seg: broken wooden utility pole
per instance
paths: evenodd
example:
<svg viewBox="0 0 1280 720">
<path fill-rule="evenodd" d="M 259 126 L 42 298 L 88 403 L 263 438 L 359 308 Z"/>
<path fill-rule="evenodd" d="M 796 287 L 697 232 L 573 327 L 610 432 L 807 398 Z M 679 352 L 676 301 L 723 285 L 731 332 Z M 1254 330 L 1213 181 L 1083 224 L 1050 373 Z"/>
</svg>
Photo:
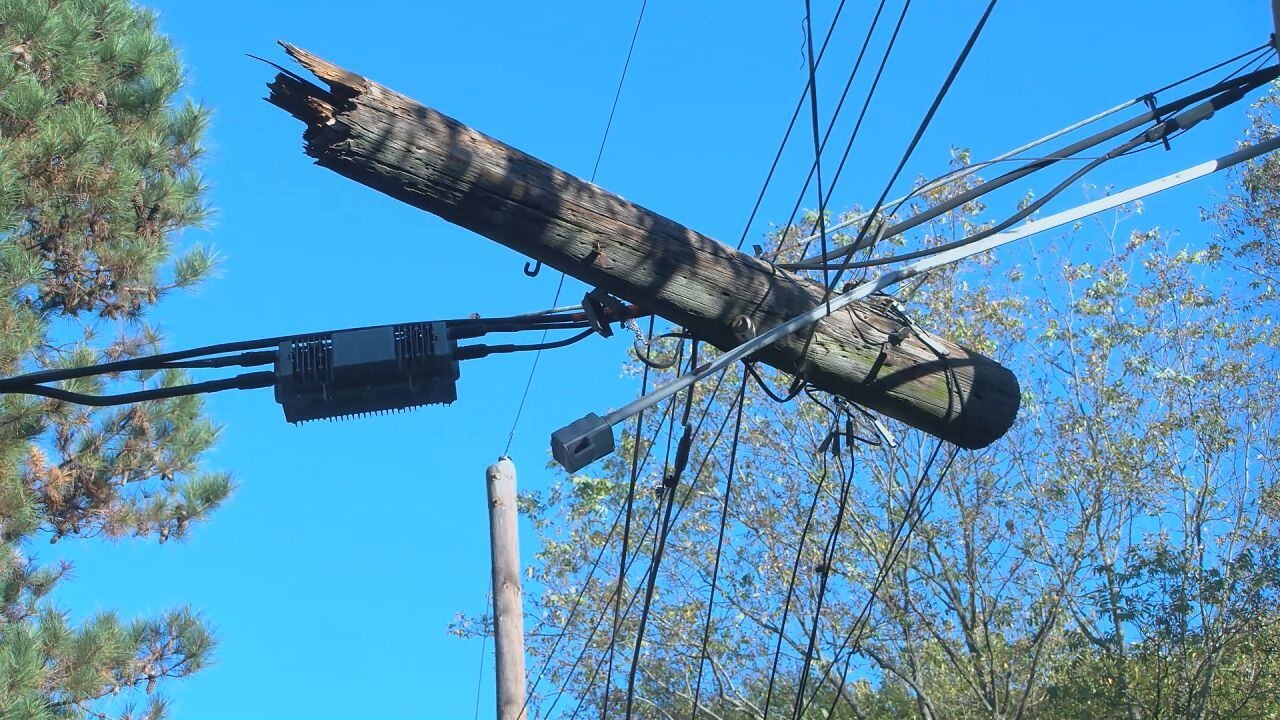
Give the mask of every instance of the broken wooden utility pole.
<svg viewBox="0 0 1280 720">
<path fill-rule="evenodd" d="M 493 623 L 495 643 L 495 684 L 498 720 L 523 720 L 526 716 L 522 595 L 519 553 L 516 472 L 514 464 L 505 456 L 486 470 L 491 536 Z"/>
<path fill-rule="evenodd" d="M 493 240 L 657 314 L 724 350 L 816 306 L 825 297 L 821 285 L 735 250 L 487 136 L 413 100 L 285 43 L 286 52 L 329 87 L 325 89 L 293 73 L 281 72 L 269 85 L 271 102 L 305 123 L 305 151 L 320 165 Z M 859 302 L 818 322 L 808 352 L 802 332 L 759 351 L 754 358 L 790 374 L 803 375 L 811 384 L 968 449 L 986 447 L 1012 426 L 1021 399 L 1015 375 L 991 359 L 934 336 L 913 332 L 882 301 Z"/>
</svg>

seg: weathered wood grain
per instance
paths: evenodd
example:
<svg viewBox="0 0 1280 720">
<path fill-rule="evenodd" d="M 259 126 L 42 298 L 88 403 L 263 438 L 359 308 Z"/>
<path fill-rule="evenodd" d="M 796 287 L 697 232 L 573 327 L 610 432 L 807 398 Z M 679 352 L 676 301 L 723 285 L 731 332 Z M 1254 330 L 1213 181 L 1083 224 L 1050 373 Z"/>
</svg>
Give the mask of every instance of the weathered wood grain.
<svg viewBox="0 0 1280 720">
<path fill-rule="evenodd" d="M 486 469 L 486 484 L 490 515 L 494 636 L 495 640 L 495 689 L 498 720 L 526 720 L 526 685 L 520 555 L 519 551 L 516 470 L 510 459 L 504 457 Z"/>
<path fill-rule="evenodd" d="M 305 150 L 319 165 L 491 239 L 654 312 L 723 349 L 739 344 L 730 324 L 741 315 L 751 319 L 759 333 L 814 306 L 822 298 L 822 286 L 740 252 L 485 135 L 415 101 L 286 43 L 286 51 L 328 86 L 327 90 L 293 73 L 281 72 L 269 86 L 268 101 L 305 122 Z M 808 352 L 802 356 L 804 340 L 802 333 L 760 351 L 757 359 L 789 373 L 801 373 L 817 386 L 966 448 L 982 448 L 1001 436 L 1012 424 L 1019 406 L 1019 387 L 1014 374 L 991 359 L 930 334 L 927 342 L 912 332 L 896 345 L 889 338 L 902 324 L 882 304 L 868 300 L 821 320 Z"/>
</svg>

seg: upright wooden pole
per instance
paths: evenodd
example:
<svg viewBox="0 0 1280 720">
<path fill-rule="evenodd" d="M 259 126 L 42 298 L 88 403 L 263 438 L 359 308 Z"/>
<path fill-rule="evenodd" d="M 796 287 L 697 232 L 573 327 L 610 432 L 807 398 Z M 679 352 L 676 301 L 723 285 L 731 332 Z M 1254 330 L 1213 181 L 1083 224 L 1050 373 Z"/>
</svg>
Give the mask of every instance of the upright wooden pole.
<svg viewBox="0 0 1280 720">
<path fill-rule="evenodd" d="M 492 586 L 494 618 L 497 720 L 525 720 L 525 677 L 522 598 L 516 499 L 516 472 L 514 464 L 504 456 L 488 468 L 486 474 L 491 536 Z"/>
</svg>

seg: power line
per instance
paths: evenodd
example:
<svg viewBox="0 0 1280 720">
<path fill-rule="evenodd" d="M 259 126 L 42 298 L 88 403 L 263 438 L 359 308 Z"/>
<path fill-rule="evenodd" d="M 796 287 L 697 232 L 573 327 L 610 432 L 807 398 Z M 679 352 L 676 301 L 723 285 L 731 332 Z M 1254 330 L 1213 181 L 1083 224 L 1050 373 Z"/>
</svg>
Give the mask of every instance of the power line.
<svg viewBox="0 0 1280 720">
<path fill-rule="evenodd" d="M 911 5 L 911 0 L 906 0 L 898 17 L 856 120 L 833 178 L 832 187 L 837 183 L 874 97 Z M 884 5 L 882 1 L 874 17 L 856 61 L 848 79 L 823 141 L 823 150 L 834 128 L 846 97 L 852 86 L 879 21 Z M 813 174 L 813 167 L 798 195 L 779 242 L 772 255 L 772 260 L 776 260 L 784 248 L 785 239 L 795 222 Z M 806 239 L 805 252 L 807 253 L 808 243 L 822 236 L 819 232 Z M 827 231 L 839 229 L 843 224 L 838 224 Z"/>
<path fill-rule="evenodd" d="M 884 238 L 895 237 L 993 191 L 1088 149 L 1142 126 L 1150 121 L 1184 112 L 1218 95 L 1230 93 L 1234 101 L 1242 97 L 1244 92 L 1260 87 L 1280 76 L 1280 68 L 1272 67 L 1213 85 L 1147 111 L 1112 127 L 1089 136 L 1037 160 L 966 190 L 945 202 L 921 212 L 884 230 L 882 234 Z M 848 246 L 816 257 L 793 263 L 780 263 L 779 267 L 790 270 L 815 270 L 823 263 L 842 258 L 847 260 L 849 255 L 865 247 L 862 243 L 866 233 L 866 223 L 858 239 Z M 899 206 L 913 195 L 909 194 L 897 202 Z M 868 213 L 862 217 L 869 220 L 874 214 Z"/>
<path fill-rule="evenodd" d="M 611 691 L 614 659 L 614 650 L 620 622 L 620 608 L 622 588 L 626 580 L 627 572 L 627 557 L 636 484 L 638 479 L 640 438 L 643 431 L 643 412 L 636 414 L 636 424 L 633 436 L 631 468 L 629 484 L 625 500 L 626 508 L 624 522 L 618 575 L 614 598 L 613 630 L 611 636 L 605 693 L 601 713 L 601 718 L 607 718 Z M 641 392 L 642 397 L 647 389 L 650 370 L 650 364 L 644 363 Z M 651 315 L 648 331 L 649 338 L 653 337 L 654 319 Z M 651 347 L 646 346 L 646 355 Z"/>
<path fill-rule="evenodd" d="M 790 575 L 783 605 L 783 611 L 778 630 L 778 638 L 775 648 L 768 682 L 764 707 L 764 720 L 768 718 L 776 678 L 783 640 L 791 608 L 791 603 L 793 596 L 799 568 L 803 555 L 803 551 L 821 493 L 827 477 L 827 468 L 824 462 L 804 524 L 802 528 L 792 569 Z"/>
<path fill-rule="evenodd" d="M 834 428 L 829 438 L 833 443 L 833 454 L 840 469 L 843 480 L 835 518 L 819 572 L 819 586 L 807 648 L 805 653 L 792 716 L 793 720 L 800 720 L 804 693 L 814 655 L 823 606 L 828 586 L 828 581 L 833 568 L 840 530 L 844 520 L 853 476 L 852 453 L 849 470 L 845 472 L 839 449 L 838 428 Z M 822 451 L 824 467 L 827 462 L 825 451 Z M 833 420 L 838 424 L 838 417 Z"/>
<path fill-rule="evenodd" d="M 688 463 L 692 439 L 692 428 L 689 423 L 694 389 L 692 385 L 686 392 L 682 423 L 684 429 L 676 451 L 676 457 L 668 472 L 665 462 L 662 489 L 665 502 L 665 513 L 648 572 L 648 577 L 627 685 L 625 709 L 625 718 L 631 717 L 634 698 L 635 682 L 644 636 L 661 560 L 664 552 L 669 531 L 676 492 L 681 477 Z M 697 367 L 697 344 L 694 340 L 689 363 L 691 368 Z M 671 432 L 674 428 L 675 418 L 673 413 L 669 427 L 668 448 L 669 456 L 671 443 Z"/>
<path fill-rule="evenodd" d="M 697 720 L 698 714 L 703 672 L 715 602 L 716 588 L 723 548 L 738 453 L 746 386 L 745 381 L 740 387 L 738 396 L 734 435 L 732 442 L 718 532 L 708 604 L 698 659 L 699 663 L 697 677 L 694 687 L 694 698 L 692 714 L 692 720 Z"/>
<path fill-rule="evenodd" d="M 809 79 L 809 94 L 814 155 L 813 170 L 816 175 L 818 202 L 818 224 L 822 250 L 825 254 L 827 242 L 825 218 L 826 200 L 823 189 L 821 169 L 821 159 L 823 144 L 821 139 L 818 103 L 818 91 L 814 56 L 811 19 L 811 0 L 805 0 L 805 22 Z M 827 274 L 824 269 L 824 279 Z"/>
<path fill-rule="evenodd" d="M 714 449 L 718 444 L 728 424 L 730 415 L 734 409 L 732 404 L 727 410 L 726 414 L 693 476 L 695 483 L 697 478 L 701 477 Z M 726 374 L 721 373 L 709 397 L 705 403 L 698 422 L 692 435 L 698 436 L 705 421 L 708 417 L 723 384 Z M 593 670 L 584 692 L 570 718 L 575 718 L 585 703 L 589 691 L 604 664 L 606 657 L 603 654 Z M 689 487 L 672 517 L 672 527 L 679 518 L 683 510 L 693 495 L 694 483 L 690 483 Z M 607 616 L 607 608 L 600 616 L 585 646 L 574 664 L 575 669 L 580 662 L 597 630 Z M 630 611 L 639 598 L 641 588 L 637 587 L 633 592 L 623 616 L 629 616 Z M 656 509 L 639 541 L 643 543 L 648 536 L 649 531 L 657 517 L 660 507 Z M 610 639 L 610 649 L 616 641 L 616 635 Z"/>
<path fill-rule="evenodd" d="M 915 150 L 963 66 L 981 34 L 998 0 L 990 0 L 983 14 L 974 28 L 927 111 L 921 121 L 907 148 L 858 235 L 855 245 L 864 238 L 878 212 Z M 825 299 L 829 302 L 830 295 L 847 268 L 840 268 L 831 282 L 826 284 Z M 811 331 L 805 345 L 806 351 L 814 336 Z"/>
<path fill-rule="evenodd" d="M 740 250 L 748 237 L 751 227 L 760 208 L 803 107 L 809 91 L 809 83 L 806 83 L 791 117 L 759 193 L 735 249 Z M 815 68 L 819 66 L 834 32 L 836 25 L 845 6 L 846 0 L 841 0 L 837 7 L 831 24 L 814 64 Z"/>
<path fill-rule="evenodd" d="M 939 440 L 920 474 L 903 517 L 895 529 L 894 537 L 888 546 L 885 560 L 880 566 L 877 576 L 862 610 L 834 655 L 816 686 L 821 688 L 845 649 L 849 647 L 850 659 L 861 640 L 861 629 L 865 624 L 872 605 L 890 569 L 913 532 L 915 523 L 919 522 L 931 506 L 933 498 L 951 467 L 960 448 L 953 446 L 943 467 L 925 498 L 913 509 L 911 503 L 915 501 L 918 491 L 922 486 L 944 443 Z M 842 675 L 841 680 L 833 699 L 838 702 L 848 673 Z M 808 708 L 807 702 L 801 709 L 802 714 Z"/>
<path fill-rule="evenodd" d="M 694 373 L 688 373 L 606 415 L 603 421 L 615 426 L 641 410 L 663 400 L 688 386 L 817 321 L 829 314 L 826 306 L 821 304 L 775 326 L 726 352 Z M 923 274 L 937 268 L 992 249 L 1053 226 L 1032 220 L 1016 229 L 991 236 L 971 245 L 928 256 L 910 265 L 875 276 L 830 301 L 830 311 L 837 310 L 900 282 Z M 1225 168 L 1274 149 L 1269 143 L 1263 143 L 1194 167 L 1132 190 L 1142 197 Z M 1064 157 L 1096 144 L 1123 131 L 1140 125 L 1154 115 L 1151 111 L 1120 126 L 1081 141 L 1051 156 Z M 1242 76 L 1231 85 L 1232 93 L 1242 94 L 1280 76 L 1280 68 L 1271 68 Z M 1166 113 L 1171 107 L 1182 108 L 1216 94 L 1218 87 L 1191 95 L 1156 110 Z M 1088 208 L 1086 215 L 1112 207 L 1113 196 L 1059 215 L 1073 214 Z M 936 207 L 895 227 L 914 222 L 923 215 L 935 217 L 945 211 Z M 950 200 L 949 205 L 967 196 L 970 201 L 975 193 L 970 191 Z M 809 269 L 798 264 L 779 264 L 787 269 Z M 1028 174 L 1032 170 L 1024 169 L 1001 177 Z M 989 181 L 983 186 L 989 186 L 998 181 Z M 831 252 L 845 254 L 846 249 Z"/>
</svg>

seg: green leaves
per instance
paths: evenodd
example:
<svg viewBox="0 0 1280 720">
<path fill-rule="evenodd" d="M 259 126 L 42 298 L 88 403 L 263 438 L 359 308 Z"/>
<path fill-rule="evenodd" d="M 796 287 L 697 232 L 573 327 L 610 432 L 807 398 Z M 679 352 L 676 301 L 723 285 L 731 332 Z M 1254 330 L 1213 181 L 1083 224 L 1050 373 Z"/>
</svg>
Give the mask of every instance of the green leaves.
<svg viewBox="0 0 1280 720">
<path fill-rule="evenodd" d="M 0 0 L 0 371 L 4 374 L 129 357 L 158 348 L 160 338 L 141 320 L 167 291 L 195 287 L 214 271 L 217 253 L 203 246 L 175 249 L 174 234 L 206 220 L 205 186 L 198 167 L 209 110 L 176 97 L 183 71 L 169 40 L 156 33 L 154 16 L 124 0 Z M 233 489 L 229 475 L 204 469 L 202 457 L 217 439 L 218 429 L 204 416 L 199 398 L 182 398 L 117 409 L 90 409 L 21 395 L 0 397 L 0 624 L 0 718 L 161 717 L 167 704 L 153 693 L 164 679 L 184 676 L 202 667 L 214 644 L 201 619 L 186 608 L 127 622 L 107 612 L 76 626 L 48 602 L 47 596 L 68 571 L 61 565 L 43 567 L 27 557 L 31 544 L 70 535 L 178 539 L 219 506 Z M 67 381 L 65 388 L 91 392 L 111 391 L 122 378 Z M 183 382 L 182 372 L 164 372 L 126 378 L 146 385 Z M 129 711 L 138 695 L 147 697 L 139 711 Z"/>
</svg>

